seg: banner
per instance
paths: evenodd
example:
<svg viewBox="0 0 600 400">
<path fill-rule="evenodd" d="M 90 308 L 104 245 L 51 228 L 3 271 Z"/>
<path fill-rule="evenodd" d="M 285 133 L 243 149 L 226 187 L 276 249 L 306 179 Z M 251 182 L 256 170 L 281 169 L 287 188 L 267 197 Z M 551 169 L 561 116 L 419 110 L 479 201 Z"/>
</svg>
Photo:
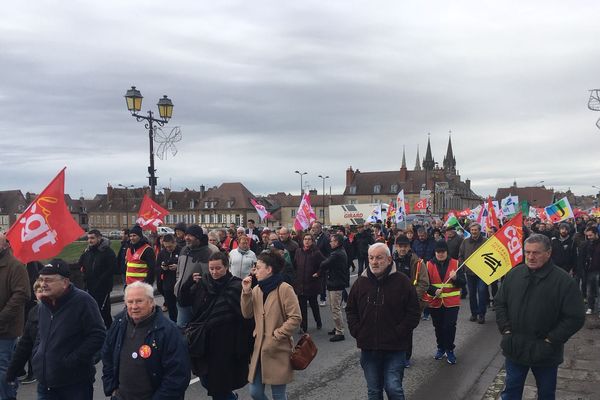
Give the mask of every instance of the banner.
<svg viewBox="0 0 600 400">
<path fill-rule="evenodd" d="M 301 202 L 297 211 L 296 216 L 294 223 L 294 229 L 298 232 L 309 228 L 312 222 L 316 221 L 316 215 L 311 205 L 310 200 L 310 195 L 307 193 L 305 193 L 302 198 Z"/>
<path fill-rule="evenodd" d="M 428 205 L 428 199 L 426 198 L 422 198 L 415 204 L 414 208 L 415 212 L 416 210 L 420 210 L 423 211 L 427 209 Z"/>
<path fill-rule="evenodd" d="M 505 217 L 507 217 L 517 213 L 520 209 L 518 196 L 508 195 L 510 196 L 508 196 L 501 200 L 501 210 Z"/>
<path fill-rule="evenodd" d="M 396 223 L 399 223 L 405 221 L 407 212 L 406 206 L 407 206 L 404 196 L 404 190 L 402 190 L 397 194 L 396 203 L 397 208 L 396 213 Z"/>
<path fill-rule="evenodd" d="M 378 220 L 382 221 L 382 213 L 381 204 L 378 204 L 372 209 L 371 214 L 367 219 L 367 221 L 373 223 L 377 223 Z"/>
<path fill-rule="evenodd" d="M 164 217 L 170 213 L 163 208 L 154 201 L 146 194 L 143 199 L 140 208 L 136 222 L 144 230 L 148 230 L 156 232 L 158 226 L 164 223 Z"/>
<path fill-rule="evenodd" d="M 545 207 L 545 211 L 547 216 L 553 223 L 557 223 L 570 218 L 574 218 L 574 213 L 566 196 L 560 200 L 549 206 Z"/>
<path fill-rule="evenodd" d="M 262 204 L 258 203 L 255 199 L 251 199 L 251 204 L 253 205 L 257 212 L 261 220 L 266 220 L 272 217 L 272 216 L 266 209 Z"/>
<path fill-rule="evenodd" d="M 497 280 L 509 272 L 511 268 L 523 262 L 523 238 L 522 213 L 518 213 L 495 234 L 491 237 L 468 258 L 464 263 L 470 270 L 476 274 L 488 285 Z"/>
<path fill-rule="evenodd" d="M 496 208 L 491 199 L 491 197 L 488 197 L 488 200 L 487 205 L 488 211 L 486 223 L 487 233 L 491 232 L 492 227 L 499 228 L 498 220 L 497 215 L 495 210 Z"/>
<path fill-rule="evenodd" d="M 6 236 L 10 243 L 14 256 L 23 263 L 45 259 L 52 258 L 58 255 L 64 247 L 86 233 L 73 218 L 65 202 L 64 193 L 65 167 L 36 198 L 9 229 Z"/>
</svg>

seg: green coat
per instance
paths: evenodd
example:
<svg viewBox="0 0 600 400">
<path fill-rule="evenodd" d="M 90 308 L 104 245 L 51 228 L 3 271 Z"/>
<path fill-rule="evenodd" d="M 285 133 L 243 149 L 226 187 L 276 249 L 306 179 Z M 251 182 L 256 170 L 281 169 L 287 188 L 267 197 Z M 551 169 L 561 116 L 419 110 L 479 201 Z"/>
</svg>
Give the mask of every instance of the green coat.
<svg viewBox="0 0 600 400">
<path fill-rule="evenodd" d="M 501 345 L 505 357 L 518 364 L 529 366 L 557 366 L 563 362 L 564 343 L 584 325 L 585 313 L 582 295 L 576 283 L 565 271 L 548 261 L 543 267 L 535 271 L 530 269 L 523 263 L 509 272 L 500 287 L 494 301 L 497 323 L 500 331 L 503 335 Z M 508 329 L 511 334 L 504 334 Z M 551 343 L 544 341 L 547 337 Z"/>
</svg>

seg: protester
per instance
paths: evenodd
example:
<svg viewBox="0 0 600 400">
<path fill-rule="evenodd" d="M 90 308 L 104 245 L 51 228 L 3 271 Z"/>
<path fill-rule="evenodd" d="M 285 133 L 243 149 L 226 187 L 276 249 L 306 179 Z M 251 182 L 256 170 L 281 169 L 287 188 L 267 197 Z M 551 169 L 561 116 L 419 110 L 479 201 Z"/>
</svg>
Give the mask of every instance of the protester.
<svg viewBox="0 0 600 400">
<path fill-rule="evenodd" d="M 155 260 L 155 254 L 147 239 L 143 235 L 142 229 L 138 224 L 130 229 L 129 239 L 131 244 L 126 253 L 126 285 L 132 284 L 133 282 L 142 281 L 150 284 L 154 284 Z"/>
<path fill-rule="evenodd" d="M 464 285 L 464 279 L 462 274 L 457 273 L 458 267 L 458 261 L 448 257 L 448 248 L 446 242 L 440 241 L 435 243 L 434 254 L 434 259 L 427 262 L 427 267 L 430 285 L 425 295 L 435 330 L 437 349 L 433 359 L 439 360 L 446 356 L 448 364 L 456 364 L 456 357 L 454 352 L 455 344 L 456 326 L 460 304 L 460 287 Z"/>
<path fill-rule="evenodd" d="M 171 320 L 177 322 L 177 302 L 175 294 L 175 287 L 177 268 L 179 256 L 181 249 L 177 244 L 174 236 L 170 234 L 166 234 L 162 239 L 163 248 L 159 253 L 157 257 L 157 286 L 158 290 L 163 296 L 164 300 L 164 304 Z"/>
<path fill-rule="evenodd" d="M 355 235 L 353 240 L 354 254 L 357 258 L 358 266 L 358 276 L 361 276 L 365 267 L 368 266 L 368 252 L 369 246 L 374 243 L 374 238 L 372 232 L 369 227 L 368 222 L 363 225 L 358 225 L 358 231 Z"/>
<path fill-rule="evenodd" d="M 321 263 L 325 259 L 314 243 L 313 235 L 307 232 L 303 238 L 303 246 L 297 250 L 295 255 L 296 277 L 294 284 L 294 288 L 299 300 L 302 317 L 301 329 L 306 333 L 308 329 L 307 308 L 307 303 L 309 303 L 315 320 L 317 329 L 322 329 L 322 322 L 317 297 L 321 289 L 321 280 L 317 274 Z"/>
<path fill-rule="evenodd" d="M 506 382 L 502 396 L 504 400 L 521 399 L 526 377 L 530 368 L 536 380 L 538 399 L 555 399 L 558 366 L 563 362 L 564 343 L 582 327 L 585 319 L 583 300 L 575 281 L 551 261 L 551 243 L 547 236 L 533 233 L 525 242 L 525 263 L 513 268 L 506 276 L 495 299 L 497 325 L 502 336 L 501 345 L 505 358 Z"/>
<path fill-rule="evenodd" d="M 330 239 L 331 254 L 320 263 L 320 267 L 317 275 L 325 277 L 328 291 L 329 290 L 330 308 L 334 325 L 333 331 L 327 332 L 332 336 L 329 341 L 334 342 L 345 340 L 344 331 L 344 324 L 342 316 L 342 294 L 345 289 L 350 286 L 350 274 L 348 266 L 347 255 L 343 246 L 344 237 L 340 234 L 333 234 Z"/>
<path fill-rule="evenodd" d="M 551 239 L 552 249 L 552 262 L 572 275 L 575 273 L 576 257 L 576 251 L 572 235 L 570 233 L 570 226 L 566 223 L 561 223 L 559 227 L 559 234 Z"/>
<path fill-rule="evenodd" d="M 30 297 L 30 284 L 25 266 L 13 256 L 8 242 L 4 234 L 0 233 L 0 282 L 2 286 L 0 293 L 0 399 L 11 399 L 16 398 L 16 391 L 15 386 L 6 384 L 6 372 L 18 337 L 23 334 L 25 306 Z"/>
<path fill-rule="evenodd" d="M 476 321 L 481 324 L 485 324 L 485 318 L 489 294 L 487 284 L 478 276 L 468 268 L 468 264 L 465 264 L 465 271 L 468 290 L 471 315 L 470 319 L 471 323 Z M 458 263 L 462 265 L 478 248 L 482 246 L 485 240 L 481 234 L 481 225 L 474 223 L 469 226 L 470 237 L 464 240 L 460 246 Z"/>
<path fill-rule="evenodd" d="M 242 317 L 240 307 L 241 279 L 232 275 L 229 269 L 229 258 L 223 253 L 219 252 L 211 255 L 209 259 L 209 273 L 202 276 L 197 272 L 181 287 L 181 302 L 192 306 L 193 314 L 190 330 L 195 326 L 202 330 L 198 340 L 190 344 L 189 350 L 194 374 L 200 377 L 202 385 L 208 390 L 208 395 L 215 399 L 236 399 L 237 395 L 233 391 L 246 385 L 247 381 L 253 325 Z"/>
<path fill-rule="evenodd" d="M 421 259 L 428 261 L 432 259 L 434 255 L 435 240 L 428 235 L 427 230 L 423 227 L 419 227 L 417 230 L 417 239 L 413 241 L 412 245 L 412 249 L 415 254 Z"/>
<path fill-rule="evenodd" d="M 59 400 L 72 399 L 91 400 L 93 396 L 93 384 L 96 372 L 94 365 L 105 338 L 105 327 L 96 302 L 89 294 L 75 287 L 70 280 L 70 270 L 68 264 L 60 259 L 54 259 L 40 271 L 40 280 L 43 293 L 39 311 L 38 335 L 33 351 L 32 363 L 34 374 L 38 382 L 38 400 Z"/>
<path fill-rule="evenodd" d="M 600 278 L 600 239 L 597 228 L 593 227 L 589 227 L 585 229 L 585 234 L 587 245 L 585 248 L 585 262 L 584 266 L 586 287 L 587 303 L 587 307 L 586 314 L 591 314 L 597 310 L 596 305 L 598 294 Z"/>
<path fill-rule="evenodd" d="M 126 228 L 121 230 L 121 239 L 120 246 L 119 250 L 117 254 L 117 273 L 123 277 L 123 283 L 125 282 L 124 277 L 126 270 L 126 255 L 127 251 L 130 246 L 129 233 L 130 233 L 128 228 Z"/>
<path fill-rule="evenodd" d="M 255 264 L 257 260 L 256 255 L 250 248 L 250 239 L 244 235 L 238 236 L 238 247 L 237 247 L 229 253 L 229 257 L 231 268 L 231 273 L 238 278 L 242 279 L 249 275 L 251 269 Z"/>
<path fill-rule="evenodd" d="M 155 305 L 153 287 L 143 282 L 135 282 L 125 288 L 124 298 L 126 309 L 115 316 L 115 321 L 108 332 L 106 340 L 102 348 L 103 371 L 102 376 L 104 394 L 116 400 L 137 400 L 164 399 L 183 400 L 190 381 L 190 366 L 186 343 L 177 326 L 163 315 L 159 307 Z"/>
<path fill-rule="evenodd" d="M 369 400 L 383 399 L 384 390 L 389 399 L 404 399 L 403 381 L 406 353 L 412 331 L 419 323 L 419 305 L 415 289 L 406 275 L 397 271 L 387 245 L 383 243 L 376 243 L 369 248 L 368 253 L 369 266 L 357 280 L 350 290 L 346 312 L 350 334 L 357 340 L 357 346 L 361 351 L 360 362 L 364 372 Z"/>
<path fill-rule="evenodd" d="M 289 229 L 285 227 L 281 227 L 278 232 L 279 239 L 289 253 L 291 259 L 293 264 L 296 250 L 300 247 L 296 241 L 292 240 Z"/>
<path fill-rule="evenodd" d="M 254 318 L 255 324 L 255 341 L 249 370 L 248 379 L 250 383 L 250 394 L 253 400 L 266 400 L 265 385 L 271 385 L 273 400 L 287 400 L 286 385 L 292 381 L 293 375 L 290 359 L 293 343 L 292 335 L 298 329 L 301 319 L 298 300 L 291 286 L 284 282 L 281 273 L 284 266 L 284 260 L 280 255 L 274 252 L 259 254 L 255 272 L 258 285 L 252 288 L 252 277 L 246 277 L 242 282 L 241 307 L 242 314 L 246 319 Z"/>
<path fill-rule="evenodd" d="M 110 241 L 102 236 L 99 230 L 94 229 L 87 232 L 88 245 L 80 257 L 78 263 L 83 273 L 86 291 L 92 296 L 97 303 L 107 330 L 112 322 L 110 299 L 110 294 L 113 287 L 113 276 L 116 269 L 116 256 L 110 245 Z"/>
<path fill-rule="evenodd" d="M 185 222 L 180 222 L 178 223 L 177 223 L 174 229 L 175 237 L 177 246 L 183 249 L 186 245 L 185 235 L 187 230 L 187 226 Z"/>
<path fill-rule="evenodd" d="M 291 285 L 293 285 L 296 276 L 295 269 L 293 266 L 290 254 L 289 253 L 282 242 L 278 240 L 275 240 L 271 242 L 269 250 L 278 252 L 285 260 L 285 265 L 282 271 L 282 275 L 285 282 Z"/>
</svg>

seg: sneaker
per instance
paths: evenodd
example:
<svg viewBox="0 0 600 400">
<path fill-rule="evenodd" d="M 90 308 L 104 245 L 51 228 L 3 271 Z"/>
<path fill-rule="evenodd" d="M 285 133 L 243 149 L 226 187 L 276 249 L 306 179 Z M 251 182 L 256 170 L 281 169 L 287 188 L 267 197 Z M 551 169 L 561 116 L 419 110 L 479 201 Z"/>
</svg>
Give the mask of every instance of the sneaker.
<svg viewBox="0 0 600 400">
<path fill-rule="evenodd" d="M 586 315 L 591 315 L 592 313 L 592 309 L 590 308 L 589 307 L 586 311 Z"/>
<path fill-rule="evenodd" d="M 341 307 L 343 309 L 345 309 L 347 304 L 346 302 L 342 302 Z"/>
<path fill-rule="evenodd" d="M 471 318 L 470 316 L 469 321 L 473 322 L 477 321 L 477 316 L 475 315 L 471 315 Z"/>
<path fill-rule="evenodd" d="M 330 331 L 328 331 L 328 335 L 334 335 L 336 334 L 336 330 L 335 328 Z"/>
<path fill-rule="evenodd" d="M 329 339 L 331 343 L 332 342 L 336 342 L 345 340 L 345 336 L 342 334 L 337 334 L 335 335 Z"/>
<path fill-rule="evenodd" d="M 438 360 L 442 359 L 445 355 L 445 351 L 441 349 L 437 349 L 437 351 L 435 355 L 434 354 L 434 359 Z"/>
<path fill-rule="evenodd" d="M 447 362 L 452 365 L 456 364 L 456 357 L 453 351 L 448 351 L 446 352 L 447 358 Z"/>
<path fill-rule="evenodd" d="M 411 364 L 410 360 L 407 359 L 406 361 L 405 359 L 404 368 L 410 368 L 411 366 Z"/>
<path fill-rule="evenodd" d="M 421 319 L 424 321 L 428 321 L 429 319 L 429 315 L 423 315 Z"/>
<path fill-rule="evenodd" d="M 319 304 L 320 307 L 325 307 L 327 305 L 326 301 L 321 301 L 320 299 Z"/>
<path fill-rule="evenodd" d="M 479 316 L 477 320 L 478 324 L 485 324 L 485 317 L 483 316 Z"/>
<path fill-rule="evenodd" d="M 21 382 L 21 384 L 25 385 L 35 383 L 37 381 L 35 377 L 32 375 L 28 376 L 26 376 Z"/>
</svg>

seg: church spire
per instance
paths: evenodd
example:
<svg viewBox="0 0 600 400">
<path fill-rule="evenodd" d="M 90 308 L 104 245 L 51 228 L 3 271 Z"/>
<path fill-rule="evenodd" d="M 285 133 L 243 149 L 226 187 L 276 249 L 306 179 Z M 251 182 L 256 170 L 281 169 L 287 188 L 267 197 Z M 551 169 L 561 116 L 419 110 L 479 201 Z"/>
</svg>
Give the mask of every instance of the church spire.
<svg viewBox="0 0 600 400">
<path fill-rule="evenodd" d="M 456 172 L 456 161 L 453 152 L 451 140 L 451 131 L 449 131 L 449 138 L 446 156 L 444 157 L 443 166 L 446 171 Z"/>
<path fill-rule="evenodd" d="M 419 147 L 417 144 L 417 149 L 416 162 L 414 170 L 416 171 L 420 171 L 421 170 L 421 166 L 419 152 Z"/>
<path fill-rule="evenodd" d="M 401 165 L 401 169 L 405 169 L 407 168 L 406 165 L 405 150 L 405 146 L 403 145 L 402 161 Z"/>
<path fill-rule="evenodd" d="M 426 155 L 423 162 L 423 168 L 426 170 L 433 170 L 435 165 L 434 159 L 433 159 L 431 150 L 429 134 L 428 135 L 428 142 L 427 146 Z"/>
</svg>

